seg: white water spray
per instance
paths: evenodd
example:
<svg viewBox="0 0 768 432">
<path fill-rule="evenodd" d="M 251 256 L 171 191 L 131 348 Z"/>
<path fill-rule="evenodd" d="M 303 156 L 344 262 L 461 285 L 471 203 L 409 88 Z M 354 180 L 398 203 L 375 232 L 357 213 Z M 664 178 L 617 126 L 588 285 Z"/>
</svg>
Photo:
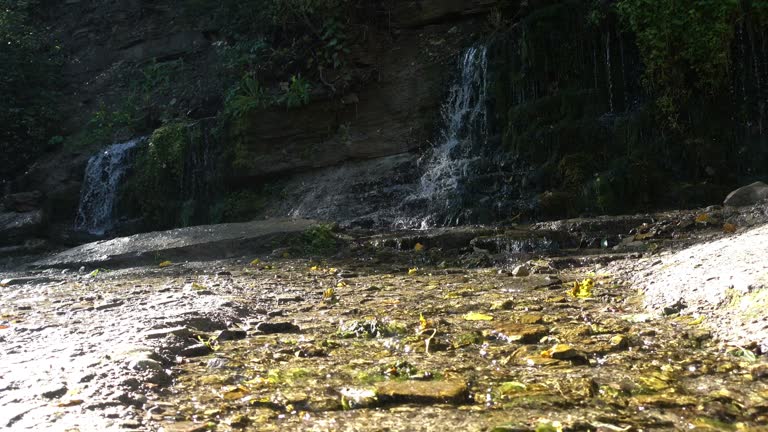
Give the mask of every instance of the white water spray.
<svg viewBox="0 0 768 432">
<path fill-rule="evenodd" d="M 120 183 L 130 165 L 132 150 L 145 138 L 137 138 L 124 143 L 115 144 L 91 157 L 88 162 L 81 191 L 80 203 L 74 225 L 76 230 L 98 235 L 103 235 L 114 227 L 114 214 Z"/>
<path fill-rule="evenodd" d="M 459 69 L 460 75 L 449 91 L 449 95 L 441 110 L 443 126 L 439 140 L 423 162 L 424 171 L 420 179 L 415 192 L 407 199 L 421 201 L 430 213 L 419 221 L 411 220 L 400 220 L 395 224 L 405 227 L 416 227 L 424 229 L 439 223 L 448 224 L 458 223 L 450 214 L 456 204 L 463 180 L 469 177 L 472 164 L 480 159 L 476 150 L 485 144 L 487 137 L 487 47 L 482 46 L 468 48 L 460 59 Z"/>
</svg>

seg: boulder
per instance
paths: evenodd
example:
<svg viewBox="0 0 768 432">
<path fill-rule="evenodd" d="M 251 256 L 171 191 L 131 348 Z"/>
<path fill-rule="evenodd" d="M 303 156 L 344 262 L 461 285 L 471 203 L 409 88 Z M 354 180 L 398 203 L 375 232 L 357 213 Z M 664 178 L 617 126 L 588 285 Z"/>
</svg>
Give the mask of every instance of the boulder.
<svg viewBox="0 0 768 432">
<path fill-rule="evenodd" d="M 0 245 L 10 245 L 20 243 L 27 238 L 35 235 L 41 229 L 43 222 L 43 214 L 41 210 L 36 210 L 22 213 L 12 212 L 0 213 Z"/>
<path fill-rule="evenodd" d="M 35 190 L 35 191 L 15 193 L 6 196 L 3 201 L 6 209 L 15 212 L 27 212 L 35 210 L 39 208 L 42 200 L 43 194 L 39 191 Z"/>
<path fill-rule="evenodd" d="M 739 207 L 753 205 L 762 201 L 768 199 L 768 185 L 759 181 L 737 189 L 728 194 L 724 201 L 724 206 Z"/>
</svg>

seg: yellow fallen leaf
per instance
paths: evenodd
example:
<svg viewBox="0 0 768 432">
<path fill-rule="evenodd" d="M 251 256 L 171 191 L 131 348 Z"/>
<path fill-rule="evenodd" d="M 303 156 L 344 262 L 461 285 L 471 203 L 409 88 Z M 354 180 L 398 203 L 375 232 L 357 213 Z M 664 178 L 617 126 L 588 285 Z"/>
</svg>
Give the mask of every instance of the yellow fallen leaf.
<svg viewBox="0 0 768 432">
<path fill-rule="evenodd" d="M 158 266 L 161 268 L 167 267 L 172 265 L 172 263 L 173 262 L 165 260 L 167 261 L 162 261 Z"/>
<path fill-rule="evenodd" d="M 257 258 L 253 260 L 249 263 L 252 265 L 257 265 L 261 263 L 260 259 Z"/>
<path fill-rule="evenodd" d="M 731 223 L 725 223 L 723 226 L 723 232 L 728 233 L 733 233 L 735 232 L 737 228 L 736 225 L 735 225 Z"/>
<path fill-rule="evenodd" d="M 493 316 L 487 315 L 482 313 L 474 312 L 469 312 L 463 316 L 464 320 L 471 321 L 490 321 L 494 319 Z"/>
<path fill-rule="evenodd" d="M 316 265 L 311 267 L 310 266 L 310 271 L 318 271 L 319 269 L 320 268 Z"/>
<path fill-rule="evenodd" d="M 329 288 L 325 290 L 323 294 L 323 300 L 327 300 L 326 301 L 334 299 L 335 295 L 335 291 L 333 288 Z"/>
<path fill-rule="evenodd" d="M 424 245 L 420 243 L 417 242 L 414 247 L 414 251 L 419 252 L 423 250 L 424 250 Z"/>
<path fill-rule="evenodd" d="M 59 407 L 70 407 L 79 405 L 83 403 L 83 399 L 69 399 L 60 402 L 56 405 Z"/>
<path fill-rule="evenodd" d="M 569 293 L 574 297 L 579 298 L 587 298 L 592 297 L 592 293 L 594 286 L 594 280 L 591 278 L 586 278 L 580 282 L 574 281 L 571 289 Z"/>
<path fill-rule="evenodd" d="M 701 215 L 696 216 L 695 221 L 697 223 L 703 223 L 705 224 L 711 221 L 711 217 L 710 214 L 706 213 L 699 214 Z"/>
<path fill-rule="evenodd" d="M 339 281 L 341 282 L 338 282 L 336 286 L 340 288 L 346 287 L 347 285 L 347 283 L 343 281 Z"/>
<path fill-rule="evenodd" d="M 418 271 L 418 269 L 416 268 L 411 268 L 408 270 L 408 274 L 411 275 L 413 275 L 417 273 Z"/>
<path fill-rule="evenodd" d="M 428 325 L 428 323 L 424 316 L 423 317 L 423 313 L 420 313 L 420 316 L 419 321 L 420 325 L 419 326 L 421 330 L 423 330 L 427 329 Z"/>
</svg>

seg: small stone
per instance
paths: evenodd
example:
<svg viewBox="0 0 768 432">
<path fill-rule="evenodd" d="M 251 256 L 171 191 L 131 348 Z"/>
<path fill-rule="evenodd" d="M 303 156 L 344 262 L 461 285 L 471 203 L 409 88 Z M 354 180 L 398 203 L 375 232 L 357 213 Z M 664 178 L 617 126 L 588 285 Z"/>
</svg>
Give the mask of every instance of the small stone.
<svg viewBox="0 0 768 432">
<path fill-rule="evenodd" d="M 181 326 L 180 327 L 164 328 L 153 330 L 148 331 L 144 333 L 144 337 L 148 339 L 164 338 L 169 335 L 174 335 L 182 337 L 191 337 L 191 333 L 189 329 L 185 327 Z"/>
<path fill-rule="evenodd" d="M 629 345 L 627 336 L 621 335 L 616 335 L 610 338 L 609 343 L 611 345 L 612 349 L 617 351 L 627 349 Z"/>
<path fill-rule="evenodd" d="M 553 303 L 565 303 L 567 302 L 567 298 L 564 296 L 553 296 L 546 299 L 546 302 Z"/>
<path fill-rule="evenodd" d="M 389 403 L 418 403 L 425 404 L 448 403 L 461 403 L 467 400 L 468 396 L 468 388 L 465 382 L 453 380 L 454 381 L 390 381 L 377 384 L 377 395 L 382 402 Z"/>
<path fill-rule="evenodd" d="M 556 344 L 551 349 L 546 351 L 549 357 L 558 360 L 567 360 L 575 364 L 588 364 L 589 361 L 585 353 L 578 350 L 567 344 Z"/>
<path fill-rule="evenodd" d="M 281 296 L 277 298 L 277 302 L 278 304 L 282 304 L 301 301 L 304 299 L 300 296 L 296 295 L 289 295 L 285 296 Z"/>
<path fill-rule="evenodd" d="M 106 302 L 96 306 L 95 307 L 94 309 L 98 311 L 103 310 L 109 309 L 120 306 L 125 302 L 121 300 L 117 300 L 117 301 Z"/>
<path fill-rule="evenodd" d="M 179 351 L 178 355 L 182 357 L 195 357 L 204 356 L 209 354 L 213 351 L 210 346 L 200 343 L 202 344 L 195 344 L 185 348 Z"/>
<path fill-rule="evenodd" d="M 489 431 L 493 432 L 530 432 L 532 429 L 528 426 L 523 424 L 517 423 L 503 423 L 505 424 L 498 425 L 494 427 Z"/>
<path fill-rule="evenodd" d="M 344 408 L 349 409 L 369 408 L 377 405 L 379 401 L 375 390 L 366 388 L 344 388 L 339 391 L 342 397 L 342 404 Z"/>
<path fill-rule="evenodd" d="M 500 338 L 509 342 L 532 343 L 536 343 L 549 332 L 548 328 L 542 325 L 534 324 L 505 323 L 495 328 L 495 332 Z"/>
<path fill-rule="evenodd" d="M 68 390 L 66 386 L 62 384 L 50 386 L 42 390 L 41 396 L 47 399 L 51 399 L 58 398 L 66 394 Z"/>
<path fill-rule="evenodd" d="M 120 427 L 127 429 L 136 429 L 140 428 L 142 424 L 139 421 L 131 419 L 127 419 L 120 423 Z"/>
<path fill-rule="evenodd" d="M 687 306 L 683 301 L 679 300 L 673 304 L 668 305 L 663 308 L 663 314 L 668 316 L 680 313 L 683 309 L 687 308 Z"/>
<path fill-rule="evenodd" d="M 263 322 L 256 326 L 256 331 L 266 334 L 281 333 L 288 333 L 297 332 L 300 330 L 299 326 L 289 322 L 275 322 L 271 323 Z"/>
<path fill-rule="evenodd" d="M 763 380 L 768 379 L 768 364 L 761 364 L 755 365 L 750 368 L 750 373 L 754 381 L 755 380 Z"/>
<path fill-rule="evenodd" d="M 230 418 L 227 422 L 231 427 L 236 428 L 243 428 L 249 425 L 252 422 L 248 416 L 237 414 Z"/>
<path fill-rule="evenodd" d="M 284 311 L 282 309 L 278 309 L 276 310 L 269 311 L 265 314 L 269 317 L 275 317 L 282 316 L 284 315 Z"/>
<path fill-rule="evenodd" d="M 498 301 L 493 303 L 490 308 L 492 310 L 511 310 L 514 306 L 514 301 L 511 299 L 506 299 L 508 300 Z"/>
<path fill-rule="evenodd" d="M 227 329 L 219 332 L 216 338 L 217 341 L 237 340 L 244 339 L 248 333 L 244 330 L 240 329 Z"/>
<path fill-rule="evenodd" d="M 181 421 L 173 423 L 166 423 L 162 425 L 163 431 L 166 432 L 205 432 L 209 430 L 207 423 L 196 423 L 189 421 Z"/>
<path fill-rule="evenodd" d="M 531 267 L 526 264 L 516 266 L 511 272 L 511 275 L 515 277 L 525 277 L 530 275 L 531 273 Z"/>
<path fill-rule="evenodd" d="M 128 367 L 132 370 L 141 371 L 162 371 L 163 367 L 161 363 L 155 360 L 147 358 L 136 358 L 138 359 L 131 360 Z"/>
<path fill-rule="evenodd" d="M 219 357 L 218 357 L 210 359 L 207 363 L 207 367 L 211 369 L 218 369 L 226 367 L 229 362 L 227 359 Z"/>
</svg>

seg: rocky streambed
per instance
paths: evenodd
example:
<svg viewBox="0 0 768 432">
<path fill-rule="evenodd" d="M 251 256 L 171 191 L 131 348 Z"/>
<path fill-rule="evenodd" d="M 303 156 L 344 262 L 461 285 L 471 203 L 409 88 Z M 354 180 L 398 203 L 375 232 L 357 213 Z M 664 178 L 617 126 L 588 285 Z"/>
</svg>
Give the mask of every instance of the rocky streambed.
<svg viewBox="0 0 768 432">
<path fill-rule="evenodd" d="M 766 209 L 758 206 L 735 211 L 717 208 L 649 215 L 572 220 L 526 227 L 476 227 L 402 233 L 334 232 L 288 221 L 271 221 L 245 235 L 234 235 L 241 226 L 205 231 L 214 249 L 189 239 L 189 232 L 168 231 L 140 252 L 132 247 L 146 238 L 126 238 L 85 247 L 62 254 L 10 262 L 2 276 L 0 316 L 0 427 L 9 430 L 145 430 L 149 431 L 258 430 L 467 430 L 522 431 L 761 430 L 768 422 L 768 362 L 765 357 L 766 317 L 761 301 L 765 298 Z"/>
</svg>

